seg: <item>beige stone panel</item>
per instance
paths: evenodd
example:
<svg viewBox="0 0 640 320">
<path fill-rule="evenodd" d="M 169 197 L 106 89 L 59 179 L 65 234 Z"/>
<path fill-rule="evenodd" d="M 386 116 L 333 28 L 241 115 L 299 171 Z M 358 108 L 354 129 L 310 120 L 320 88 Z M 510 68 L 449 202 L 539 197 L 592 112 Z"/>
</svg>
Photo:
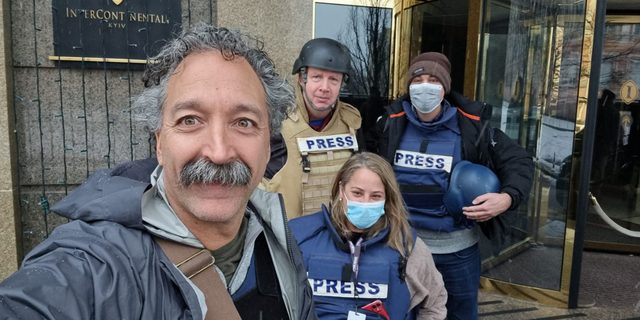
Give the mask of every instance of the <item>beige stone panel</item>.
<svg viewBox="0 0 640 320">
<path fill-rule="evenodd" d="M 16 209 L 17 199 L 15 189 L 17 182 L 15 171 L 16 166 L 15 155 L 14 115 L 12 105 L 12 88 L 10 46 L 10 34 L 9 7 L 8 2 L 3 1 L 0 10 L 0 134 L 0 261 L 4 261 L 0 266 L 0 281 L 18 269 L 18 257 L 21 257 L 20 246 L 18 241 L 19 227 L 17 223 Z"/>
<path fill-rule="evenodd" d="M 11 99 L 7 99 L 7 86 L 6 79 L 0 72 L 0 128 L 3 128 L 0 132 L 0 191 L 12 190 L 16 184 L 15 178 L 15 174 L 13 171 L 15 167 L 15 163 L 13 151 L 14 140 L 13 125 L 13 113 L 8 105 L 7 100 L 11 101 Z"/>
<path fill-rule="evenodd" d="M 3 2 L 3 6 L 0 9 L 0 49 L 0 87 L 0 182 L 0 191 L 11 191 L 17 185 L 14 172 L 15 164 L 14 154 L 15 142 L 13 130 L 14 115 L 11 106 L 13 100 L 11 94 L 11 74 L 10 43 L 8 43 L 9 36 L 6 34 L 10 25 L 8 20 L 3 20 L 8 18 L 8 4 Z"/>
<path fill-rule="evenodd" d="M 0 219 L 0 248 L 0 271 L 0 281 L 4 279 L 16 271 L 19 265 L 18 257 L 19 255 L 17 238 L 16 236 L 17 232 L 15 214 L 14 216 L 16 202 L 14 200 L 14 195 L 12 190 L 0 190 Z"/>
<path fill-rule="evenodd" d="M 266 51 L 274 62 L 279 74 L 288 78 L 293 84 L 296 78 L 290 75 L 295 61 L 304 43 L 312 38 L 312 21 L 313 1 L 305 0 L 280 0 L 262 1 L 240 0 L 218 0 L 218 26 L 237 28 L 249 32 L 264 42 Z"/>
</svg>

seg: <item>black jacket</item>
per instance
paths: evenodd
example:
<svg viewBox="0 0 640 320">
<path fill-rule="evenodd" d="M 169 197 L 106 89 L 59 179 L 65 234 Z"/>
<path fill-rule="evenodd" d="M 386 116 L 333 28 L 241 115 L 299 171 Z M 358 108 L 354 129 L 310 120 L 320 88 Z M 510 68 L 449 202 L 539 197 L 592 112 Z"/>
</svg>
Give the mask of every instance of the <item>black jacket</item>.
<svg viewBox="0 0 640 320">
<path fill-rule="evenodd" d="M 491 105 L 477 101 L 472 101 L 458 93 L 453 91 L 444 98 L 453 106 L 458 108 L 457 116 L 461 134 L 462 148 L 462 159 L 488 167 L 496 174 L 501 183 L 501 191 L 510 195 L 512 199 L 512 204 L 508 211 L 514 210 L 527 199 L 532 185 L 534 169 L 534 163 L 525 150 L 500 130 L 490 127 L 490 122 L 492 109 Z M 385 158 L 392 164 L 398 147 L 407 125 L 408 120 L 402 106 L 403 101 L 410 101 L 409 95 L 405 94 L 387 107 L 387 112 L 378 121 L 373 129 L 369 131 L 365 139 L 367 151 L 374 152 Z M 488 223 L 481 223 L 480 226 L 487 237 L 492 238 L 495 233 L 501 231 L 493 229 Z M 499 228 L 504 230 L 504 222 L 493 218 L 493 223 L 501 224 Z"/>
</svg>

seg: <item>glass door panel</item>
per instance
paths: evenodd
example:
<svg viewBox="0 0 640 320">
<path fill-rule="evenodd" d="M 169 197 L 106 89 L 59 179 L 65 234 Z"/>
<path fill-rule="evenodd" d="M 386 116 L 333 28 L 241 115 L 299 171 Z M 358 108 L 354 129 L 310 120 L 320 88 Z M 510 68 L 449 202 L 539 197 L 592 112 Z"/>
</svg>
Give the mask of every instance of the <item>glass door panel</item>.
<svg viewBox="0 0 640 320">
<path fill-rule="evenodd" d="M 599 206 L 592 206 L 589 211 L 585 236 L 585 248 L 640 254 L 640 95 L 637 90 L 640 83 L 640 16 L 607 16 L 599 87 L 600 91 L 590 186 L 590 191 L 596 198 Z"/>
<path fill-rule="evenodd" d="M 435 1 L 417 5 L 411 8 L 411 32 L 409 60 L 422 53 L 432 51 L 443 53 L 451 61 L 451 89 L 461 93 L 464 92 L 464 79 L 465 73 L 469 0 L 450 0 L 446 1 Z"/>
<path fill-rule="evenodd" d="M 562 180 L 561 175 L 570 173 L 577 113 L 579 80 L 584 23 L 585 5 L 583 1 L 566 3 L 548 0 L 520 1 L 496 1 L 490 0 L 485 2 L 485 18 L 483 28 L 478 81 L 478 99 L 493 105 L 492 126 L 503 131 L 527 150 L 534 159 L 536 166 L 535 180 L 528 203 L 521 205 L 517 212 L 507 214 L 512 226 L 506 243 L 487 242 L 480 246 L 491 250 L 483 250 L 483 276 L 505 282 L 552 290 L 560 290 L 563 282 L 563 270 L 570 262 L 565 259 L 565 246 L 568 238 L 567 229 L 567 201 L 568 175 Z"/>
</svg>

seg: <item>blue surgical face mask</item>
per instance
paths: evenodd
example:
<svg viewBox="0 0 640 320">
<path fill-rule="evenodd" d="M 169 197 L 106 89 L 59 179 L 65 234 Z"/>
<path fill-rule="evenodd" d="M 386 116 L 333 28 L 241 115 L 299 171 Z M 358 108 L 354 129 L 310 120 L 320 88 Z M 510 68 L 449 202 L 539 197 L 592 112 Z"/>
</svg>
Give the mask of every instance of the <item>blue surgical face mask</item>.
<svg viewBox="0 0 640 320">
<path fill-rule="evenodd" d="M 361 202 L 349 200 L 345 193 L 345 198 L 347 202 L 347 209 L 346 216 L 351 223 L 357 228 L 362 229 L 367 229 L 377 222 L 384 213 L 385 200 L 374 202 Z"/>
<path fill-rule="evenodd" d="M 442 90 L 442 86 L 440 85 L 425 82 L 423 83 L 410 85 L 409 87 L 411 103 L 414 108 L 421 113 L 425 114 L 433 112 L 442 102 L 442 98 L 440 96 Z"/>
</svg>

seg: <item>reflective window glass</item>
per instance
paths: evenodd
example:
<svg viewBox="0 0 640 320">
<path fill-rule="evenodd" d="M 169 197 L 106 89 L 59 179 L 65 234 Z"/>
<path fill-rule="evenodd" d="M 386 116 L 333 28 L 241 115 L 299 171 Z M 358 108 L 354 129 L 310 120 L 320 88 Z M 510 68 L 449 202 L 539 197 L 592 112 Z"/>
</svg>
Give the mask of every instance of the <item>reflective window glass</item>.
<svg viewBox="0 0 640 320">
<path fill-rule="evenodd" d="M 483 276 L 512 283 L 555 290 L 560 290 L 564 263 L 564 249 L 568 207 L 568 190 L 575 130 L 582 111 L 578 109 L 578 92 L 580 80 L 582 42 L 584 31 L 584 1 L 567 3 L 547 0 L 519 1 L 490 1 L 485 1 L 485 19 L 483 23 L 480 65 L 478 80 L 478 98 L 493 106 L 492 126 L 501 130 L 525 148 L 533 158 L 536 165 L 534 184 L 528 202 L 512 213 L 505 213 L 511 221 L 511 229 L 505 242 L 487 241 L 483 255 Z"/>
<path fill-rule="evenodd" d="M 451 89 L 459 92 L 463 92 L 463 88 L 465 72 L 468 11 L 469 5 L 469 0 L 453 0 L 449 1 L 436 1 L 418 5 L 412 8 L 411 19 L 411 33 L 410 54 L 409 59 L 412 59 L 421 53 L 433 51 L 442 53 L 450 59 L 451 63 Z"/>
<path fill-rule="evenodd" d="M 351 53 L 351 71 L 348 81 L 343 87 L 341 94 L 341 100 L 351 104 L 360 110 L 362 118 L 362 129 L 365 134 L 374 126 L 377 118 L 383 114 L 384 108 L 388 103 L 391 45 L 392 9 L 385 7 L 389 0 L 370 0 L 363 2 L 368 6 L 344 5 L 321 3 L 315 3 L 315 23 L 314 30 L 315 38 L 330 38 L 339 41 L 345 45 Z"/>
<path fill-rule="evenodd" d="M 351 52 L 353 73 L 343 91 L 343 95 L 367 97 L 373 94 L 378 96 L 382 94 L 387 95 L 388 87 L 391 41 L 392 9 L 384 7 L 378 7 L 380 0 L 369 0 L 371 6 L 357 6 L 316 3 L 315 28 L 315 38 L 331 38 L 339 41 L 347 46 Z"/>
<path fill-rule="evenodd" d="M 640 80 L 640 34 L 631 31 L 640 29 L 640 16 L 635 23 L 617 23 L 607 22 L 605 30 L 597 116 L 590 186 L 590 191 L 597 200 L 598 205 L 594 205 L 590 208 L 585 235 L 585 248 L 602 250 L 635 253 L 640 252 L 640 98 L 638 87 Z"/>
</svg>

